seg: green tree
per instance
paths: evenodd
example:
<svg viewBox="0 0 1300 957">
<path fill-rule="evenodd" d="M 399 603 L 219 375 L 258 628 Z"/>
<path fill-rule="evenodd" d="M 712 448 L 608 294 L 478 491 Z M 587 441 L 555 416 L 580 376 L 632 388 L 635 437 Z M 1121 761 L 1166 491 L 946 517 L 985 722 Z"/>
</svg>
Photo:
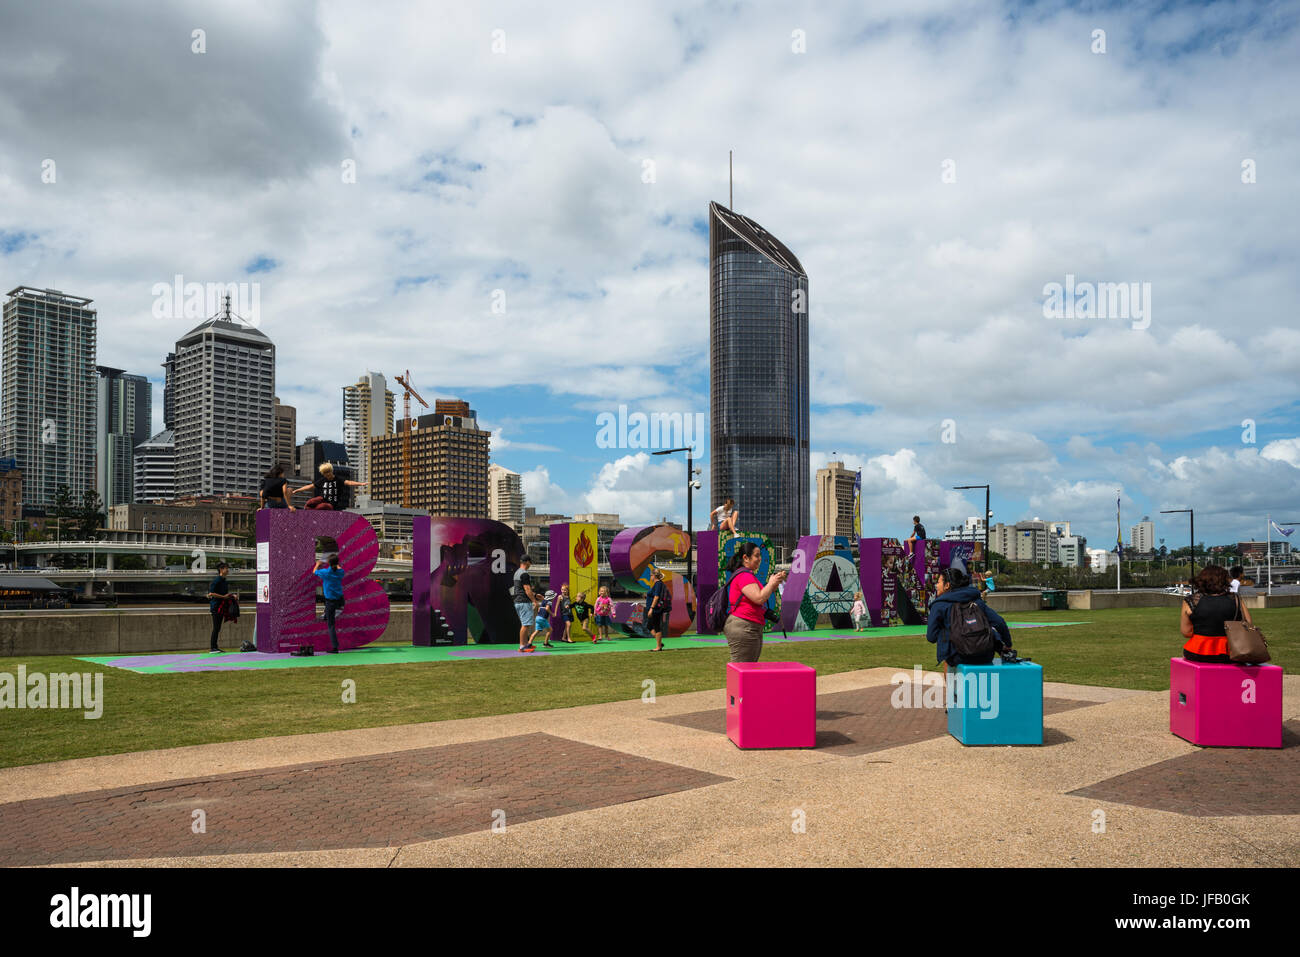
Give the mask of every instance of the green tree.
<svg viewBox="0 0 1300 957">
<path fill-rule="evenodd" d="M 70 537 L 69 519 L 73 517 L 75 510 L 75 502 L 67 485 L 58 485 L 52 506 L 48 512 L 48 518 L 54 519 L 55 531 L 52 538 L 47 534 L 47 540 L 60 541 Z M 64 568 L 72 567 L 73 559 L 72 554 L 59 552 L 52 556 L 51 562 L 55 567 Z"/>
<path fill-rule="evenodd" d="M 98 538 L 99 530 L 105 525 L 105 515 L 103 509 L 103 504 L 97 492 L 93 489 L 89 489 L 83 492 L 80 506 L 77 510 L 75 515 L 78 537 L 82 540 L 94 540 Z"/>
</svg>

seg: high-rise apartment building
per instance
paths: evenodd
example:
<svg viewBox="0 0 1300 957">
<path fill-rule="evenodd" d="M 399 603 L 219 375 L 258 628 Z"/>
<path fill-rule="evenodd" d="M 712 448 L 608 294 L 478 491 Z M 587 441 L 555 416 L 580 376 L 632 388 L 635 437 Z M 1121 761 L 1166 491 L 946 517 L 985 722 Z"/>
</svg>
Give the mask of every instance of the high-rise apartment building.
<svg viewBox="0 0 1300 957">
<path fill-rule="evenodd" d="M 711 506 L 716 506 L 730 496 L 736 501 L 744 528 L 764 531 L 787 555 L 810 526 L 808 276 L 794 254 L 761 225 L 716 203 L 709 204 L 710 262 Z"/>
<path fill-rule="evenodd" d="M 817 534 L 822 535 L 834 535 L 853 536 L 853 508 L 854 490 L 857 472 L 846 470 L 842 462 L 834 461 L 816 472 L 816 504 Z"/>
<path fill-rule="evenodd" d="M 287 474 L 293 469 L 296 449 L 296 407 L 282 404 L 277 396 L 273 401 L 275 440 L 273 462 L 284 466 Z"/>
<path fill-rule="evenodd" d="M 40 507 L 52 506 L 57 488 L 63 484 L 78 501 L 83 492 L 95 488 L 96 372 L 97 315 L 89 299 L 67 295 L 60 291 L 19 286 L 9 292 L 3 314 L 3 348 L 0 357 L 0 458 L 15 458 L 23 476 L 25 505 Z"/>
<path fill-rule="evenodd" d="M 164 430 L 135 447 L 134 454 L 134 499 L 136 503 L 150 503 L 160 501 L 170 501 L 176 497 L 175 484 L 175 451 L 174 434 L 172 430 Z"/>
<path fill-rule="evenodd" d="M 488 478 L 490 433 L 478 428 L 476 416 L 467 403 L 453 400 L 436 400 L 434 413 L 421 416 L 412 423 L 410 463 L 411 468 L 410 507 L 426 509 L 434 517 L 488 517 Z M 371 475 L 369 492 L 371 500 L 402 505 L 403 489 L 403 431 L 372 438 L 370 451 Z"/>
<path fill-rule="evenodd" d="M 369 481 L 370 470 L 369 463 L 370 440 L 376 437 L 394 434 L 395 395 L 386 388 L 386 379 L 381 373 L 365 372 L 355 384 L 343 388 L 344 441 L 356 480 Z"/>
<path fill-rule="evenodd" d="M 1155 537 L 1154 532 L 1154 523 L 1145 515 L 1143 521 L 1130 527 L 1130 536 L 1129 551 L 1135 554 L 1149 554 L 1154 552 Z"/>
<path fill-rule="evenodd" d="M 134 502 L 134 451 L 137 446 L 147 441 L 152 433 L 152 386 L 144 376 L 128 374 L 122 370 L 99 366 L 98 371 L 96 414 L 96 487 L 105 508 Z"/>
<path fill-rule="evenodd" d="M 237 494 L 255 495 L 272 461 L 275 448 L 274 404 L 275 384 L 275 347 L 266 335 L 231 314 L 228 296 L 222 313 L 198 325 L 176 342 L 173 405 L 176 458 L 176 492 L 178 496 Z"/>
<path fill-rule="evenodd" d="M 525 506 L 525 497 L 522 490 L 520 474 L 496 464 L 491 464 L 488 469 L 489 518 L 516 528 L 522 524 Z"/>
</svg>

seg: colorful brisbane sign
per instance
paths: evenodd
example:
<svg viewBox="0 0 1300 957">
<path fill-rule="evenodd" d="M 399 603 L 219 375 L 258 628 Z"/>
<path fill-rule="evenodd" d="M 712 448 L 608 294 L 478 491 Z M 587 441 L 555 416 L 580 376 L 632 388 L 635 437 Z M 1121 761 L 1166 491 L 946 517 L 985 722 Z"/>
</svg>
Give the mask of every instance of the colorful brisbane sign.
<svg viewBox="0 0 1300 957">
<path fill-rule="evenodd" d="M 380 554 L 374 530 L 363 517 L 349 512 L 261 510 L 257 514 L 257 647 L 261 652 L 279 652 L 308 644 L 323 652 L 329 645 L 327 626 L 317 618 L 315 560 L 323 553 L 336 551 L 345 574 L 344 607 L 336 622 L 341 649 L 355 648 L 383 637 L 390 620 L 389 601 L 380 584 L 368 578 Z M 416 517 L 414 524 L 411 641 L 418 645 L 517 642 L 520 628 L 512 593 L 514 575 L 526 550 L 520 536 L 507 525 L 486 519 Z M 979 561 L 983 543 L 929 541 L 910 554 L 896 538 L 861 538 L 856 566 L 847 536 L 802 536 L 791 558 L 790 575 L 778 603 L 781 627 L 788 631 L 811 630 L 825 614 L 834 628 L 847 627 L 856 592 L 861 590 L 873 626 L 924 623 L 934 575 L 957 560 Z M 649 591 L 655 570 L 661 570 L 673 598 L 665 633 L 677 637 L 692 629 L 709 634 L 700 612 L 726 578 L 725 569 L 740 543 L 754 541 L 763 552 L 758 577 L 765 580 L 774 558 L 770 541 L 762 534 L 742 533 L 720 543 L 716 530 L 695 533 L 697 574 L 694 590 L 682 574 L 656 563 L 685 560 L 691 546 L 690 536 L 671 525 L 625 528 L 609 545 L 611 577 L 624 589 L 640 596 Z M 571 597 L 594 602 L 599 585 L 597 529 L 593 523 L 561 523 L 549 526 L 550 582 L 535 581 L 538 592 L 568 584 Z M 615 601 L 614 622 L 627 634 L 645 635 L 642 600 Z"/>
</svg>

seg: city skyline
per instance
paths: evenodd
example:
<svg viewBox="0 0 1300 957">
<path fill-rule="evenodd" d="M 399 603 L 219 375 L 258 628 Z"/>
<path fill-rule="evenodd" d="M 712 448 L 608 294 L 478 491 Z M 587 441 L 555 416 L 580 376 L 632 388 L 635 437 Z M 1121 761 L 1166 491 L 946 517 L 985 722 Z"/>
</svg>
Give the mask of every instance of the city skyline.
<svg viewBox="0 0 1300 957">
<path fill-rule="evenodd" d="M 982 508 L 950 485 L 990 482 L 995 522 L 1062 515 L 1097 545 L 1112 535 L 1115 491 L 1122 488 L 1124 522 L 1171 507 L 1196 506 L 1198 537 L 1210 542 L 1264 537 L 1264 514 L 1280 515 L 1300 497 L 1300 336 L 1288 316 L 1297 281 L 1289 221 L 1297 143 L 1284 106 L 1298 69 L 1296 19 L 1279 6 L 1215 10 L 1211 26 L 1177 11 L 1031 9 L 1001 19 L 939 4 L 930 12 L 831 4 L 799 16 L 750 8 L 730 19 L 711 12 L 636 11 L 578 43 L 565 19 L 515 10 L 500 25 L 480 11 L 459 11 L 432 33 L 417 6 L 406 8 L 389 64 L 366 62 L 378 28 L 344 9 L 206 10 L 207 53 L 191 53 L 189 16 L 128 3 L 51 26 L 41 8 L 15 10 L 0 47 L 15 64 L 57 45 L 74 51 L 59 76 L 88 94 L 49 111 L 38 75 L 18 69 L 0 100 L 18 121 L 1 149 L 8 203 L 0 214 L 0 268 L 10 281 L 94 299 L 101 332 L 96 362 L 161 382 L 167 346 L 203 317 L 158 318 L 157 284 L 259 282 L 261 328 L 278 344 L 277 394 L 299 411 L 298 433 L 341 439 L 338 392 L 364 369 L 411 372 L 425 398 L 467 398 L 493 436 L 492 460 L 520 473 L 529 503 L 552 512 L 620 511 L 629 521 L 685 516 L 681 464 L 595 444 L 595 416 L 615 410 L 707 412 L 707 198 L 724 193 L 727 149 L 736 148 L 736 208 L 778 230 L 817 281 L 811 328 L 810 475 L 832 458 L 864 470 L 865 530 L 905 537 L 912 513 L 943 529 Z M 1046 316 L 1044 288 L 1108 282 L 1151 284 L 1144 315 L 1131 321 Z M 725 80 L 737 55 L 756 63 L 743 87 Z M 453 107 L 434 94 L 454 80 L 471 91 Z M 232 119 L 218 105 L 235 99 L 253 104 L 249 115 Z M 138 123 L 121 124 L 121 102 L 140 103 Z M 153 389 L 155 432 L 161 423 L 162 387 Z M 1107 52 L 1092 51 L 1096 28 L 1106 28 Z M 980 119 L 993 112 L 1003 119 L 996 137 Z M 505 51 L 491 52 L 496 28 L 506 28 Z M 54 160 L 57 179 L 43 183 L 43 160 Z M 806 53 L 792 50 L 793 30 L 806 35 Z M 696 527 L 713 504 L 698 496 Z"/>
</svg>

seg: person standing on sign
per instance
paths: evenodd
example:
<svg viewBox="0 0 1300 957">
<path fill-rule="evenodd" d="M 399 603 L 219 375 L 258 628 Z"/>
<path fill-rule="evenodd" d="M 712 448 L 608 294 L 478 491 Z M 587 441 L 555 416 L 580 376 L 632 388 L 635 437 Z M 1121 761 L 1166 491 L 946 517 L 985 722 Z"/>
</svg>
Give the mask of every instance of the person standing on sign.
<svg viewBox="0 0 1300 957">
<path fill-rule="evenodd" d="M 330 653 L 339 654 L 338 640 L 336 628 L 336 614 L 344 608 L 343 582 L 344 578 L 344 569 L 340 567 L 337 554 L 329 556 L 328 560 L 318 560 L 315 565 L 314 574 L 321 579 L 325 608 L 325 617 L 331 641 Z"/>
</svg>

